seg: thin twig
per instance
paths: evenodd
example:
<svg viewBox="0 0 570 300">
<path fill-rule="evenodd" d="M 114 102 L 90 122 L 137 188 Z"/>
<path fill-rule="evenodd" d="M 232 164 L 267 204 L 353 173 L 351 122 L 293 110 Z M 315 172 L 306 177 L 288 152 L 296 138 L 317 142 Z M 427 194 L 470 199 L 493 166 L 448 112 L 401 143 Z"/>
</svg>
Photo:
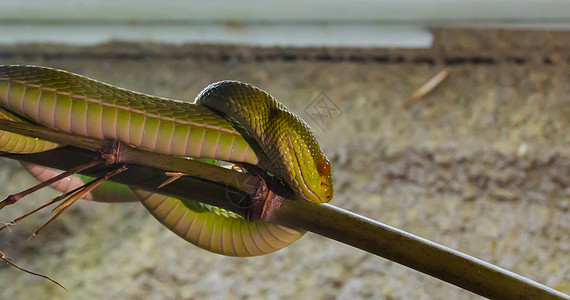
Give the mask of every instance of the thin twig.
<svg viewBox="0 0 570 300">
<path fill-rule="evenodd" d="M 2 226 L 4 227 L 0 227 L 0 231 L 6 228 L 10 228 L 9 227 L 14 225 L 15 223 L 14 221 L 10 222 L 7 222 L 0 220 L 0 224 L 4 225 Z"/>
<path fill-rule="evenodd" d="M 165 172 L 165 176 L 166 175 L 170 177 L 156 188 L 159 189 L 173 182 L 181 177 L 186 175 L 187 174 L 176 172 Z"/>
<path fill-rule="evenodd" d="M 417 103 L 426 95 L 432 91 L 444 81 L 448 76 L 450 72 L 449 68 L 445 68 L 437 74 L 426 82 L 412 94 L 404 104 L 403 107 L 406 109 Z"/>
<path fill-rule="evenodd" d="M 21 199 L 26 196 L 51 184 L 58 181 L 89 168 L 105 163 L 101 160 L 95 160 L 68 170 L 53 177 L 49 179 L 39 183 L 21 192 L 14 194 L 10 195 L 0 202 L 0 210 L 2 210 L 5 206 L 14 204 Z"/>
<path fill-rule="evenodd" d="M 54 198 L 50 201 L 31 211 L 13 220 L 12 222 L 8 223 L 2 222 L 4 226 L 0 227 L 0 231 L 11 226 L 12 226 L 21 221 L 27 217 L 41 210 L 46 207 L 51 205 L 64 199 L 77 192 L 81 189 L 83 188 L 83 185 L 65 193 Z"/>
<path fill-rule="evenodd" d="M 57 211 L 56 215 L 54 216 L 38 229 L 33 233 L 31 237 L 35 237 L 46 227 L 56 219 L 74 203 L 79 199 L 97 187 L 106 180 L 124 171 L 128 168 L 126 165 L 124 165 L 112 171 L 103 176 L 83 185 L 83 186 L 62 203 L 52 210 L 52 213 Z"/>
<path fill-rule="evenodd" d="M 11 266 L 29 274 L 36 276 L 41 277 L 50 281 L 54 283 L 63 289 L 67 291 L 67 289 L 62 285 L 56 281 L 45 275 L 44 275 L 27 270 L 21 267 L 20 267 L 7 258 L 4 253 L 0 251 L 0 260 L 2 260 Z"/>
</svg>

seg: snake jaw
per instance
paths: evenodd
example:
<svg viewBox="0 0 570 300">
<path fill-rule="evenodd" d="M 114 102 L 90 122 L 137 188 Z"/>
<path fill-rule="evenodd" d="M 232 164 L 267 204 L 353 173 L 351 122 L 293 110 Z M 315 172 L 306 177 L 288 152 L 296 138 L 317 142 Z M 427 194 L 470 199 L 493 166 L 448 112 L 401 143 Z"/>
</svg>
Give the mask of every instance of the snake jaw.
<svg viewBox="0 0 570 300">
<path fill-rule="evenodd" d="M 325 176 L 322 176 L 321 179 L 321 191 L 322 189 L 324 196 L 324 200 L 322 197 L 321 200 L 322 200 L 321 203 L 325 203 L 330 201 L 332 199 L 333 193 L 332 187 L 330 186 L 329 181 Z"/>
<path fill-rule="evenodd" d="M 305 189 L 299 189 L 299 185 L 292 186 L 298 195 L 302 196 L 306 201 L 316 203 L 326 203 L 330 201 L 333 196 L 332 177 L 330 173 L 326 175 L 322 175 L 316 178 L 309 179 L 311 183 L 307 182 L 304 177 L 302 171 L 300 175 Z"/>
</svg>

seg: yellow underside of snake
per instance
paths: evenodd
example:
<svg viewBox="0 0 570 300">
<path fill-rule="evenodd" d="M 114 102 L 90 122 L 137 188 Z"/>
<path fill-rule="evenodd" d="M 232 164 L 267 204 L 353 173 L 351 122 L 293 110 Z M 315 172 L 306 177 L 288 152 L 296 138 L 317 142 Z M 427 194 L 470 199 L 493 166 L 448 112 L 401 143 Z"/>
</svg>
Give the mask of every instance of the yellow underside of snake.
<svg viewBox="0 0 570 300">
<path fill-rule="evenodd" d="M 329 202 L 333 195 L 332 178 L 330 164 L 307 124 L 267 93 L 246 83 L 234 81 L 222 81 L 206 87 L 196 98 L 194 104 L 152 96 L 123 89 L 65 71 L 33 66 L 0 66 L 0 118 L 21 122 L 29 122 L 71 133 L 99 138 L 115 139 L 136 147 L 164 154 L 197 158 L 207 158 L 236 163 L 256 165 L 285 181 L 300 198 L 313 202 Z M 141 190 L 135 190 L 120 184 L 106 182 L 85 196 L 90 200 L 105 202 L 121 202 L 140 201 L 159 222 L 184 239 L 206 250 L 230 256 L 254 256 L 273 252 L 290 244 L 302 236 L 303 232 L 277 225 L 257 221 L 249 222 L 237 214 L 187 199 L 179 199 Z M 15 153 L 35 153 L 57 148 L 58 144 L 0 130 L 0 151 Z M 55 175 L 57 171 L 25 163 L 25 168 L 40 181 Z M 61 191 L 69 191 L 84 183 L 85 178 L 70 177 L 51 186 Z"/>
</svg>

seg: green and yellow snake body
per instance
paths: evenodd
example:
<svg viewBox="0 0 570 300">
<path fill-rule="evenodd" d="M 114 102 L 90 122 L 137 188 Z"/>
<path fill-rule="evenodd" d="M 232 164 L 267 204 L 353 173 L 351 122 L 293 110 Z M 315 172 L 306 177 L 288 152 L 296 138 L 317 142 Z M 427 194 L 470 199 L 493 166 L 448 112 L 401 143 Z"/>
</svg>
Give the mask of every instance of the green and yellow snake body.
<svg viewBox="0 0 570 300">
<path fill-rule="evenodd" d="M 210 85 L 199 94 L 194 104 L 156 97 L 119 88 L 68 72 L 49 68 L 28 66 L 0 66 L 0 118 L 23 122 L 30 122 L 71 133 L 104 139 L 115 139 L 136 147 L 164 154 L 197 158 L 209 158 L 230 162 L 257 165 L 285 181 L 302 199 L 318 203 L 331 201 L 333 190 L 330 164 L 307 124 L 264 91 L 245 83 L 234 81 L 223 81 Z M 156 219 L 173 232 L 190 242 L 209 251 L 232 256 L 251 256 L 269 253 L 285 247 L 300 237 L 303 233 L 286 227 L 255 221 L 249 222 L 234 213 L 186 199 L 178 199 L 108 182 L 86 195 L 92 200 L 113 202 L 140 201 Z M 57 144 L 0 130 L 0 151 L 16 153 L 34 153 L 57 148 Z M 54 171 L 33 165 L 25 165 L 26 169 L 41 181 L 51 176 Z M 81 184 L 79 179 L 69 178 L 52 187 L 67 191 Z"/>
</svg>

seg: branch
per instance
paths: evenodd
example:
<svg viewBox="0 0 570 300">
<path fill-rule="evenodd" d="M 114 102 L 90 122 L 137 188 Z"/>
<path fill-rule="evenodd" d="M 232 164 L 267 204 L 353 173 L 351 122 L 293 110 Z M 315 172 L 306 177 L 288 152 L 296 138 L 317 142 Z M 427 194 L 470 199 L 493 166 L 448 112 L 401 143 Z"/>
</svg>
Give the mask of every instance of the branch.
<svg viewBox="0 0 570 300">
<path fill-rule="evenodd" d="M 247 209 L 250 205 L 242 204 L 244 199 L 249 200 L 248 195 L 253 193 L 260 184 L 261 178 L 202 162 L 179 157 L 170 156 L 122 145 L 116 162 L 133 164 L 128 170 L 114 177 L 112 181 L 184 199 L 183 195 L 190 199 L 236 212 L 246 218 Z M 46 127 L 0 119 L 0 129 L 7 131 L 51 141 L 60 144 L 69 146 L 33 154 L 13 154 L 0 152 L 3 157 L 29 162 L 62 170 L 67 170 L 100 158 L 102 153 L 108 153 L 113 141 L 82 136 L 55 130 Z M 79 173 L 93 177 L 101 177 L 113 168 L 107 165 L 87 169 Z M 170 178 L 164 171 L 180 172 L 187 175 L 159 189 L 155 188 Z"/>
<path fill-rule="evenodd" d="M 112 178 L 113 181 L 181 198 L 185 197 L 233 211 L 251 220 L 259 219 L 269 222 L 310 231 L 334 239 L 409 267 L 485 297 L 507 299 L 570 299 L 567 295 L 533 281 L 470 256 L 400 230 L 327 204 L 315 204 L 297 199 L 293 192 L 279 181 L 245 174 L 192 160 L 158 154 L 128 147 L 122 147 L 119 162 L 132 164 L 128 170 Z M 1 129 L 78 147 L 66 147 L 35 154 L 23 155 L 3 153 L 3 156 L 65 170 L 100 157 L 100 153 L 95 152 L 108 146 L 108 142 L 90 138 L 88 143 L 74 135 L 60 132 L 43 127 L 0 120 Z M 156 187 L 166 179 L 165 170 L 189 174 L 158 190 Z M 110 166 L 87 169 L 82 174 L 98 177 L 108 172 Z M 246 198 L 248 205 L 242 204 Z"/>
<path fill-rule="evenodd" d="M 262 220 L 292 227 L 301 228 L 355 247 L 409 267 L 485 297 L 495 299 L 570 299 L 570 297 L 553 289 L 481 260 L 398 229 L 328 204 L 315 204 L 303 201 L 290 201 L 286 199 L 274 199 Z"/>
</svg>

